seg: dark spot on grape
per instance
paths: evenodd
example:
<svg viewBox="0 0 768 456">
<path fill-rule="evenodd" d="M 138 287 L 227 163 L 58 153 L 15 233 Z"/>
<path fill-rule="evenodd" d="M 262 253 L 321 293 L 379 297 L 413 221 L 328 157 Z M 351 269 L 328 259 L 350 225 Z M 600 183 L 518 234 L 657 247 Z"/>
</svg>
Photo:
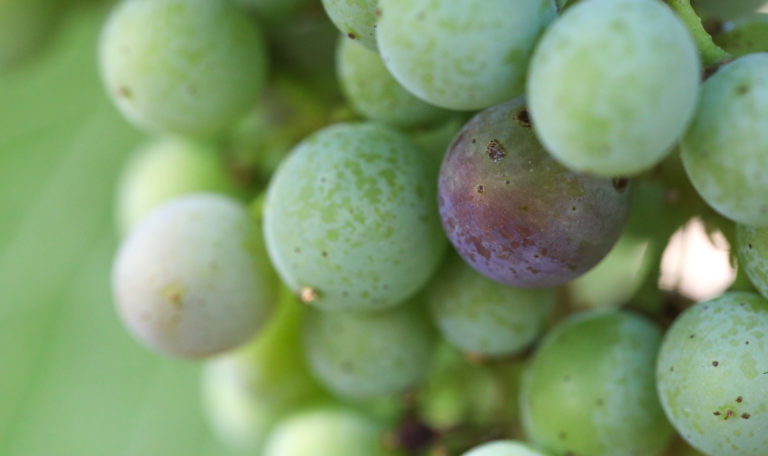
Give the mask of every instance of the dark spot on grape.
<svg viewBox="0 0 768 456">
<path fill-rule="evenodd" d="M 719 364 L 719 362 L 717 361 L 713 361 L 712 364 L 712 366 L 717 367 Z"/>
<path fill-rule="evenodd" d="M 505 180 L 505 184 L 508 185 L 510 184 L 510 180 Z"/>
<path fill-rule="evenodd" d="M 746 341 L 745 344 L 748 345 L 751 343 L 748 341 Z"/>
<path fill-rule="evenodd" d="M 726 411 L 725 418 L 723 419 L 727 420 L 732 417 L 734 416 L 734 412 L 731 410 L 729 409 Z"/>
<path fill-rule="evenodd" d="M 603 399 L 599 398 L 598 398 L 596 402 L 596 405 L 599 406 L 603 406 L 604 404 L 604 403 Z"/>
<path fill-rule="evenodd" d="M 671 366 L 669 370 L 671 371 L 669 372 L 674 372 L 674 366 Z"/>
<path fill-rule="evenodd" d="M 628 178 L 618 177 L 612 180 L 612 183 L 614 188 L 618 193 L 622 193 L 627 189 L 629 182 Z"/>
<path fill-rule="evenodd" d="M 742 396 L 738 396 L 740 397 L 737 397 L 736 402 L 738 403 L 742 403 L 743 401 L 743 400 Z"/>
<path fill-rule="evenodd" d="M 322 253 L 321 253 L 323 257 L 327 257 L 328 255 L 326 251 L 322 251 Z"/>
<path fill-rule="evenodd" d="M 749 92 L 750 88 L 749 86 L 745 84 L 740 84 L 742 85 L 737 86 L 736 90 L 737 94 L 742 95 L 743 95 Z"/>
<path fill-rule="evenodd" d="M 355 34 L 350 32 L 346 35 L 351 39 L 356 39 L 356 35 Z"/>
<path fill-rule="evenodd" d="M 342 371 L 346 372 L 348 373 L 353 371 L 354 369 L 352 364 L 346 361 L 344 361 L 345 362 L 342 362 L 340 368 L 341 366 Z"/>
<path fill-rule="evenodd" d="M 380 8 L 376 8 L 375 11 L 375 16 L 377 17 L 381 17 L 382 13 L 381 9 Z"/>
<path fill-rule="evenodd" d="M 577 210 L 576 206 L 572 206 L 571 209 L 572 211 L 576 211 Z"/>
<path fill-rule="evenodd" d="M 529 114 L 527 109 L 521 109 L 515 113 L 514 117 L 518 124 L 525 128 L 530 128 L 532 125 Z"/>
<path fill-rule="evenodd" d="M 482 194 L 484 193 L 484 186 L 482 185 L 478 185 L 476 188 L 477 193 Z"/>
<path fill-rule="evenodd" d="M 326 182 L 326 181 L 325 177 L 321 177 L 320 180 L 322 183 Z"/>
<path fill-rule="evenodd" d="M 742 419 L 749 419 L 751 415 L 748 413 L 743 413 L 741 416 Z"/>
<path fill-rule="evenodd" d="M 341 294 L 344 297 L 348 297 L 348 292 L 346 291 L 342 291 Z"/>
<path fill-rule="evenodd" d="M 426 18 L 425 13 L 422 11 L 417 14 L 417 20 L 422 21 Z"/>
<path fill-rule="evenodd" d="M 749 243 L 748 246 L 749 249 L 752 249 L 753 247 L 751 243 Z"/>
<path fill-rule="evenodd" d="M 295 247 L 294 250 L 294 251 L 296 254 L 300 254 L 301 253 L 301 249 L 299 247 Z"/>
<path fill-rule="evenodd" d="M 486 151 L 490 159 L 494 162 L 498 162 L 503 159 L 507 155 L 507 151 L 503 146 L 497 139 L 493 139 L 488 143 L 486 147 Z"/>
<path fill-rule="evenodd" d="M 716 411 L 712 414 L 715 416 L 720 416 L 721 414 L 721 412 L 720 411 Z"/>
<path fill-rule="evenodd" d="M 132 97 L 132 92 L 128 87 L 124 86 L 120 86 L 118 90 L 119 94 L 123 97 L 129 99 L 133 98 Z"/>
<path fill-rule="evenodd" d="M 693 334 L 692 333 L 689 337 L 690 339 L 694 339 L 695 335 Z"/>
<path fill-rule="evenodd" d="M 558 435 L 558 438 L 561 440 L 565 440 L 566 438 L 566 434 L 564 432 L 560 432 Z"/>
<path fill-rule="evenodd" d="M 521 206 L 520 209 L 523 212 L 527 212 L 529 208 L 528 207 L 527 205 L 523 205 L 525 206 Z"/>
<path fill-rule="evenodd" d="M 475 144 L 476 142 L 476 138 L 472 138 L 472 144 Z"/>
</svg>

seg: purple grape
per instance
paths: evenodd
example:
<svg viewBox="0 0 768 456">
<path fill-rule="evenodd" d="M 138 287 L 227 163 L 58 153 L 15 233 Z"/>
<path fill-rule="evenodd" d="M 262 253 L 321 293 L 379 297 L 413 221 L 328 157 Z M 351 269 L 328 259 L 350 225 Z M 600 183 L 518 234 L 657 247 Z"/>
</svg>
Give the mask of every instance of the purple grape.
<svg viewBox="0 0 768 456">
<path fill-rule="evenodd" d="M 605 179 L 571 172 L 551 158 L 536 139 L 527 115 L 523 97 L 483 110 L 466 124 L 448 148 L 439 177 L 439 208 L 446 233 L 461 256 L 478 271 L 499 282 L 520 287 L 552 287 L 574 279 L 594 266 L 607 254 L 619 237 L 627 217 L 628 207 L 627 182 L 623 179 Z"/>
</svg>

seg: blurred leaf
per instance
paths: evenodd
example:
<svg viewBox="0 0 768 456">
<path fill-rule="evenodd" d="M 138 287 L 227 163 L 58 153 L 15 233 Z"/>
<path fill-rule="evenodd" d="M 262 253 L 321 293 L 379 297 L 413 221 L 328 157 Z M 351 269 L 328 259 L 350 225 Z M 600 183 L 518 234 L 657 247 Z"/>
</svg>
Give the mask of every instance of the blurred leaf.
<svg viewBox="0 0 768 456">
<path fill-rule="evenodd" d="M 108 102 L 99 80 L 95 60 L 97 36 L 103 16 L 92 6 L 73 13 L 56 44 L 43 57 L 9 74 L 0 75 L 0 454 L 6 456 L 75 455 L 217 455 L 223 453 L 211 436 L 202 416 L 197 365 L 158 358 L 134 342 L 119 323 L 111 300 L 109 282 L 111 260 L 117 244 L 112 219 L 113 188 L 121 163 L 142 136 L 128 126 Z"/>
</svg>

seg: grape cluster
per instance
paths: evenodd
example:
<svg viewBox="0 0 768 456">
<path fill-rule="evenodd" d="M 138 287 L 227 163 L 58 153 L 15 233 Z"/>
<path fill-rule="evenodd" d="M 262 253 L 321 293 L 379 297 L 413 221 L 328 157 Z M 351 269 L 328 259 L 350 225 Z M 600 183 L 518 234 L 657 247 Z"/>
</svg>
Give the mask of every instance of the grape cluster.
<svg viewBox="0 0 768 456">
<path fill-rule="evenodd" d="M 97 50 L 105 90 L 127 119 L 154 136 L 129 159 L 117 188 L 116 221 L 123 240 L 113 263 L 112 286 L 118 312 L 135 339 L 166 356 L 205 361 L 202 390 L 213 431 L 238 452 L 268 456 L 450 456 L 652 456 L 659 455 L 768 456 L 768 71 L 768 17 L 754 12 L 762 1 L 596 0 L 124 0 L 110 7 Z M 693 220 L 726 239 L 739 274 L 731 288 L 696 304 L 676 287 L 661 289 L 662 255 L 674 233 Z M 58 2 L 0 0 L 0 69 L 12 68 L 45 44 L 57 18 Z"/>
</svg>

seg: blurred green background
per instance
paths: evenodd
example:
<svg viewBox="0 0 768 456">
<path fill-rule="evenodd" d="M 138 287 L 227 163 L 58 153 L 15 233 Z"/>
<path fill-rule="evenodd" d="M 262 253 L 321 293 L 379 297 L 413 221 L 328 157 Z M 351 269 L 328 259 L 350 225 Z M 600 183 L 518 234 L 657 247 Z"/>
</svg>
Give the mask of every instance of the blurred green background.
<svg viewBox="0 0 768 456">
<path fill-rule="evenodd" d="M 96 68 L 96 41 L 106 10 L 90 6 L 69 12 L 54 42 L 38 58 L 0 77 L 0 456 L 81 455 L 224 455 L 204 422 L 198 383 L 199 365 L 160 358 L 134 342 L 119 322 L 111 300 L 109 282 L 111 260 L 117 245 L 112 208 L 116 177 L 125 158 L 144 137 L 121 118 L 104 93 Z"/>
</svg>

